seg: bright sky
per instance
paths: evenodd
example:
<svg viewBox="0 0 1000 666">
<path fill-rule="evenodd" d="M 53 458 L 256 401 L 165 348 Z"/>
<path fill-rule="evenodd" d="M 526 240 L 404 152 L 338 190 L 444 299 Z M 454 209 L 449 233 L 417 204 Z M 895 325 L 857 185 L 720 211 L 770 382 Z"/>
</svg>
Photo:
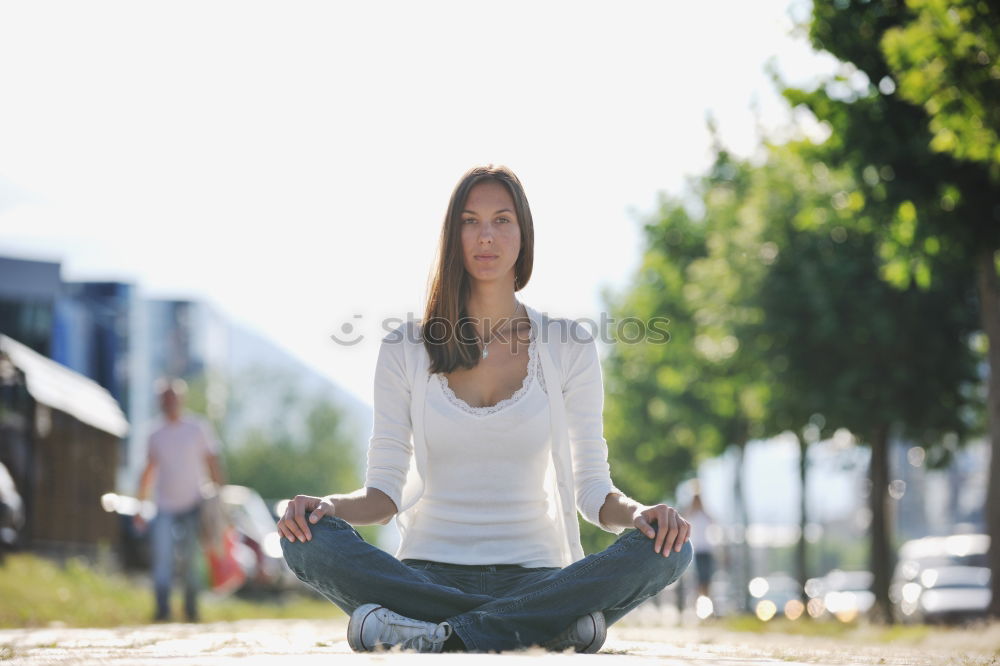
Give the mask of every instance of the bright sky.
<svg viewBox="0 0 1000 666">
<path fill-rule="evenodd" d="M 554 316 L 599 318 L 602 288 L 624 286 L 639 261 L 641 218 L 654 210 L 658 192 L 681 193 L 685 177 L 703 171 L 710 159 L 706 112 L 716 116 L 724 142 L 737 153 L 749 155 L 757 144 L 757 127 L 787 127 L 793 118 L 764 71 L 769 58 L 786 79 L 803 85 L 832 69 L 832 58 L 813 54 L 804 37 L 791 34 L 792 20 L 809 7 L 789 0 L 670 2 L 319 2 L 0 2 L 0 254 L 63 261 L 63 279 L 134 281 L 146 296 L 201 298 L 234 320 L 260 331 L 368 403 L 383 318 L 421 317 L 427 279 L 449 195 L 461 174 L 473 164 L 493 162 L 511 166 L 525 186 L 535 221 L 536 252 L 533 278 L 519 299 Z M 364 343 L 339 347 L 328 337 L 349 322 Z"/>
</svg>

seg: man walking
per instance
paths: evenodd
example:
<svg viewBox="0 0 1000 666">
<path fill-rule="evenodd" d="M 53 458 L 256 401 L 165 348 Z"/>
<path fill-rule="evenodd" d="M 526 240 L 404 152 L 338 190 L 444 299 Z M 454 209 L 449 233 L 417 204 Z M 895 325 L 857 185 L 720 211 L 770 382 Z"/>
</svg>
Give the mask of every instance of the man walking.
<svg viewBox="0 0 1000 666">
<path fill-rule="evenodd" d="M 175 572 L 183 582 L 185 619 L 190 622 L 198 621 L 198 573 L 194 563 L 198 552 L 202 487 L 207 474 L 218 486 L 223 483 L 216 439 L 210 424 L 206 420 L 183 409 L 186 384 L 182 379 L 160 379 L 156 387 L 165 421 L 149 436 L 147 462 L 140 479 L 138 497 L 144 501 L 155 478 L 155 501 L 157 513 L 151 524 L 150 540 L 156 609 L 155 621 L 168 621 L 171 615 L 169 599 Z M 174 571 L 175 556 L 179 564 L 178 571 Z M 143 520 L 137 515 L 140 526 Z"/>
</svg>

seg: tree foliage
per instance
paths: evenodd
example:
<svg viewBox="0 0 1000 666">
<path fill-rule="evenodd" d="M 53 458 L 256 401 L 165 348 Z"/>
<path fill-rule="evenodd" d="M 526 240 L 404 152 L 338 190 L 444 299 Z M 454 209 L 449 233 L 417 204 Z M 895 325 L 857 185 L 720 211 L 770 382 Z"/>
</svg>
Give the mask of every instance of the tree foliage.
<svg viewBox="0 0 1000 666">
<path fill-rule="evenodd" d="M 907 100 L 924 108 L 930 120 L 929 127 L 933 135 L 930 144 L 932 149 L 949 153 L 961 159 L 987 163 L 994 180 L 1000 180 L 1000 57 L 1000 13 L 996 4 L 982 0 L 910 0 L 906 3 L 913 16 L 905 23 L 886 30 L 880 42 L 893 74 L 898 80 L 899 93 Z"/>
</svg>

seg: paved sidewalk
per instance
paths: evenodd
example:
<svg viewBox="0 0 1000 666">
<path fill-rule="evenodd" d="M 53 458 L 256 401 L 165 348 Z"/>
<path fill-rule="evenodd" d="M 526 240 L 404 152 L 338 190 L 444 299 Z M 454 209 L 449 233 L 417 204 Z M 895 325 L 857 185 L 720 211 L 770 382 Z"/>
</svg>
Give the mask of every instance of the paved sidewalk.
<svg viewBox="0 0 1000 666">
<path fill-rule="evenodd" d="M 956 646 L 929 647 L 925 646 L 846 645 L 841 641 L 769 634 L 760 635 L 727 632 L 714 628 L 675 629 L 617 625 L 610 628 L 607 643 L 598 655 L 555 654 L 538 650 L 483 655 L 457 654 L 438 655 L 407 653 L 353 654 L 345 640 L 346 621 L 342 618 L 331 621 L 301 620 L 250 620 L 225 623 L 148 625 L 107 629 L 50 628 L 0 631 L 0 660 L 5 664 L 162 664 L 172 666 L 182 664 L 232 665 L 275 664 L 294 657 L 296 665 L 343 663 L 366 664 L 431 664 L 443 659 L 459 664 L 475 663 L 519 665 L 544 661 L 561 663 L 568 659 L 596 660 L 603 666 L 633 664 L 740 666 L 815 664 L 884 664 L 980 666 L 1000 663 L 999 651 L 978 646 L 978 652 L 967 652 Z"/>
</svg>

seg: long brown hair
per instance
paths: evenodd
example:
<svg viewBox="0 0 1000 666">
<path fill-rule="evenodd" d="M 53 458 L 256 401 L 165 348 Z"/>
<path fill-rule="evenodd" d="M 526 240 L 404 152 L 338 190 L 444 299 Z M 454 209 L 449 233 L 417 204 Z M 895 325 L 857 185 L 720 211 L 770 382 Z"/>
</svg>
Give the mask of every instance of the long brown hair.
<svg viewBox="0 0 1000 666">
<path fill-rule="evenodd" d="M 461 177 L 451 196 L 439 239 L 436 266 L 431 276 L 427 302 L 421 326 L 423 343 L 430 357 L 430 373 L 450 372 L 457 367 L 471 368 L 477 365 L 481 357 L 481 349 L 478 339 L 468 334 L 468 327 L 459 328 L 469 316 L 466 307 L 471 285 L 469 276 L 464 265 L 461 240 L 461 215 L 471 188 L 479 182 L 493 180 L 501 183 L 508 189 L 514 202 L 521 238 L 521 249 L 515 265 L 515 292 L 521 290 L 530 279 L 533 263 L 533 222 L 528 202 L 521 182 L 511 169 L 502 165 L 489 164 L 472 167 Z"/>
</svg>

